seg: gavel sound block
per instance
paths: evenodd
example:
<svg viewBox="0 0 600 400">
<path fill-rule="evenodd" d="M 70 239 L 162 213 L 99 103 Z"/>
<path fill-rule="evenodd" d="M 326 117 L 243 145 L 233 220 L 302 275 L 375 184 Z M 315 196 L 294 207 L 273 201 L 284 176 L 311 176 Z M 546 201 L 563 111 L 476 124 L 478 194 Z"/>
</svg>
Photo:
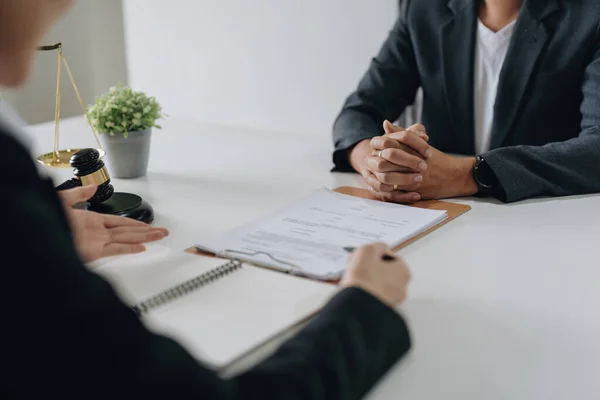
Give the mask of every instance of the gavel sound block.
<svg viewBox="0 0 600 400">
<path fill-rule="evenodd" d="M 95 149 L 83 149 L 73 155 L 70 160 L 70 164 L 73 169 L 75 177 L 56 187 L 57 190 L 64 190 L 76 187 L 91 185 L 97 185 L 97 190 L 95 195 L 86 202 L 75 205 L 74 208 L 83 209 L 100 213 L 123 216 L 144 222 L 151 223 L 154 219 L 154 212 L 152 207 L 138 195 L 127 193 L 115 192 L 105 165 L 101 159 L 99 152 Z"/>
</svg>

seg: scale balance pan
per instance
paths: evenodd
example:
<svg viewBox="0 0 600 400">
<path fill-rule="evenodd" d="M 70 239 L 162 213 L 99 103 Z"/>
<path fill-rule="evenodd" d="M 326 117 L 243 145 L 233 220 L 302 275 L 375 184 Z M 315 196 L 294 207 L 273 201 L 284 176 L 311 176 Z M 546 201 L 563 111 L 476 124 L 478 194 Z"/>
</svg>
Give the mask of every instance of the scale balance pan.
<svg viewBox="0 0 600 400">
<path fill-rule="evenodd" d="M 71 157 L 82 149 L 67 149 L 65 150 L 59 150 L 58 153 L 51 152 L 43 154 L 37 157 L 37 161 L 48 167 L 57 168 L 70 168 L 70 161 Z M 101 149 L 97 149 L 99 153 L 99 158 L 102 159 L 105 155 L 105 151 Z"/>
</svg>

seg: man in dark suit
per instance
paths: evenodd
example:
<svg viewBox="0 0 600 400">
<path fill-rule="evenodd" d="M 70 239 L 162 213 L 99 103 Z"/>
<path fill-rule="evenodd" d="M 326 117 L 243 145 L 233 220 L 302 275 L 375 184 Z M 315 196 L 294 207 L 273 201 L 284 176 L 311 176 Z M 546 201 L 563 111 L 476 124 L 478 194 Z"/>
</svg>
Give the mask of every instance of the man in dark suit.
<svg viewBox="0 0 600 400">
<path fill-rule="evenodd" d="M 83 263 L 106 255 L 141 251 L 140 244 L 163 237 L 166 231 L 121 218 L 104 216 L 86 211 L 74 211 L 68 205 L 93 194 L 84 189 L 63 193 L 61 202 L 51 181 L 40 176 L 14 125 L 3 111 L 0 116 L 0 186 L 0 205 L 4 231 L 0 248 L 3 261 L 0 302 L 3 306 L 0 352 L 3 366 L 0 384 L 0 398 L 66 398 L 89 399 L 93 398 L 262 399 L 356 399 L 364 395 L 377 381 L 410 347 L 409 332 L 403 320 L 393 308 L 405 298 L 409 275 L 407 267 L 400 259 L 383 260 L 388 251 L 384 245 L 366 246 L 353 254 L 341 290 L 312 322 L 265 361 L 239 376 L 224 380 L 200 364 L 173 340 L 149 332 L 129 307 L 122 303 L 108 283 L 87 269 Z M 69 0 L 0 0 L 0 87 L 19 86 L 27 76 L 35 47 L 52 21 L 68 7 Z M 119 225 L 118 233 L 110 230 Z"/>
<path fill-rule="evenodd" d="M 558 196 L 600 192 L 600 10 L 600 3 L 595 0 L 403 0 L 399 20 L 354 93 L 349 96 L 333 128 L 335 170 L 358 171 L 365 177 L 374 194 L 383 200 L 411 202 L 423 199 L 477 195 L 495 197 L 507 203 L 536 196 Z M 391 124 L 414 99 L 419 87 L 423 90 L 423 123 L 406 130 Z"/>
</svg>

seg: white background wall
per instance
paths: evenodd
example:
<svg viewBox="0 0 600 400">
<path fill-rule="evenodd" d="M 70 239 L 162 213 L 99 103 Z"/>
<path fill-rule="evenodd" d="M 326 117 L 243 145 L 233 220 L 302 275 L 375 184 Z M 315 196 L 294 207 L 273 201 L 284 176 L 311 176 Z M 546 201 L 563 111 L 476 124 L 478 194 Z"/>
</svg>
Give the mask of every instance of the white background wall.
<svg viewBox="0 0 600 400">
<path fill-rule="evenodd" d="M 189 118 L 221 124 L 316 135 L 328 134 L 345 97 L 353 89 L 383 42 L 397 15 L 397 0 L 170 0 L 79 0 L 74 8 L 49 34 L 43 44 L 63 41 L 65 54 L 86 104 L 118 82 L 129 83 L 134 88 L 156 96 L 170 116 Z M 14 105 L 29 123 L 53 120 L 56 73 L 56 53 L 37 53 L 33 75 L 26 86 L 18 90 L 2 91 L 3 99 Z M 61 115 L 65 117 L 82 113 L 64 70 Z"/>
<path fill-rule="evenodd" d="M 109 87 L 119 82 L 127 83 L 125 59 L 122 5 L 121 0 L 79 0 L 66 17 L 58 23 L 41 44 L 63 43 L 63 52 L 73 73 L 77 85 L 86 104 L 93 102 L 96 96 L 108 90 Z M 16 108 L 26 121 L 33 123 L 54 120 L 54 110 L 56 85 L 57 51 L 37 53 L 33 73 L 27 85 L 17 90 L 2 91 L 2 98 Z M 82 114 L 81 108 L 64 67 L 61 82 L 61 115 L 65 117 Z"/>
<path fill-rule="evenodd" d="M 222 124 L 317 135 L 328 134 L 344 99 L 357 83 L 389 32 L 397 15 L 397 0 L 170 0 L 124 0 L 125 31 L 129 77 L 131 86 L 156 96 L 170 116 L 177 116 Z"/>
</svg>

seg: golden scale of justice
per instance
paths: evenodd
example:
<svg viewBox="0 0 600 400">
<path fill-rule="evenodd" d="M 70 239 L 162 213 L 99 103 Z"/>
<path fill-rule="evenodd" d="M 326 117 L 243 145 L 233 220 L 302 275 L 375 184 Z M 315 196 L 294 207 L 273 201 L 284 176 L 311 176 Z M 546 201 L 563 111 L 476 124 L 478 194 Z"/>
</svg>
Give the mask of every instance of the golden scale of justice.
<svg viewBox="0 0 600 400">
<path fill-rule="evenodd" d="M 73 168 L 74 178 L 67 181 L 56 187 L 57 190 L 64 190 L 87 185 L 94 185 L 98 187 L 95 195 L 86 202 L 75 205 L 74 208 L 83 209 L 106 214 L 119 215 L 150 223 L 154 220 L 154 209 L 138 195 L 127 193 L 115 192 L 105 165 L 102 159 L 106 154 L 102 147 L 98 135 L 90 121 L 79 91 L 67 62 L 64 56 L 62 42 L 53 45 L 37 46 L 38 51 L 58 51 L 54 138 L 53 151 L 38 156 L 36 160 L 47 167 L 56 168 Z M 60 124 L 61 74 L 63 64 L 66 70 L 87 122 L 91 129 L 97 145 L 97 149 L 89 148 L 85 149 L 73 148 L 59 149 Z"/>
<path fill-rule="evenodd" d="M 37 159 L 39 162 L 49 167 L 58 168 L 63 168 L 70 167 L 70 158 L 82 149 L 59 149 L 60 123 L 61 84 L 62 66 L 64 65 L 76 95 L 89 126 L 90 126 L 98 147 L 99 158 L 102 159 L 106 154 L 100 143 L 98 135 L 94 129 L 88 118 L 85 106 L 83 102 L 76 84 L 63 52 L 62 43 L 58 43 L 53 45 L 41 46 L 36 47 L 38 51 L 51 51 L 58 50 L 57 86 L 56 87 L 55 122 L 54 131 L 54 147 L 52 152 L 47 153 L 40 155 Z"/>
</svg>

